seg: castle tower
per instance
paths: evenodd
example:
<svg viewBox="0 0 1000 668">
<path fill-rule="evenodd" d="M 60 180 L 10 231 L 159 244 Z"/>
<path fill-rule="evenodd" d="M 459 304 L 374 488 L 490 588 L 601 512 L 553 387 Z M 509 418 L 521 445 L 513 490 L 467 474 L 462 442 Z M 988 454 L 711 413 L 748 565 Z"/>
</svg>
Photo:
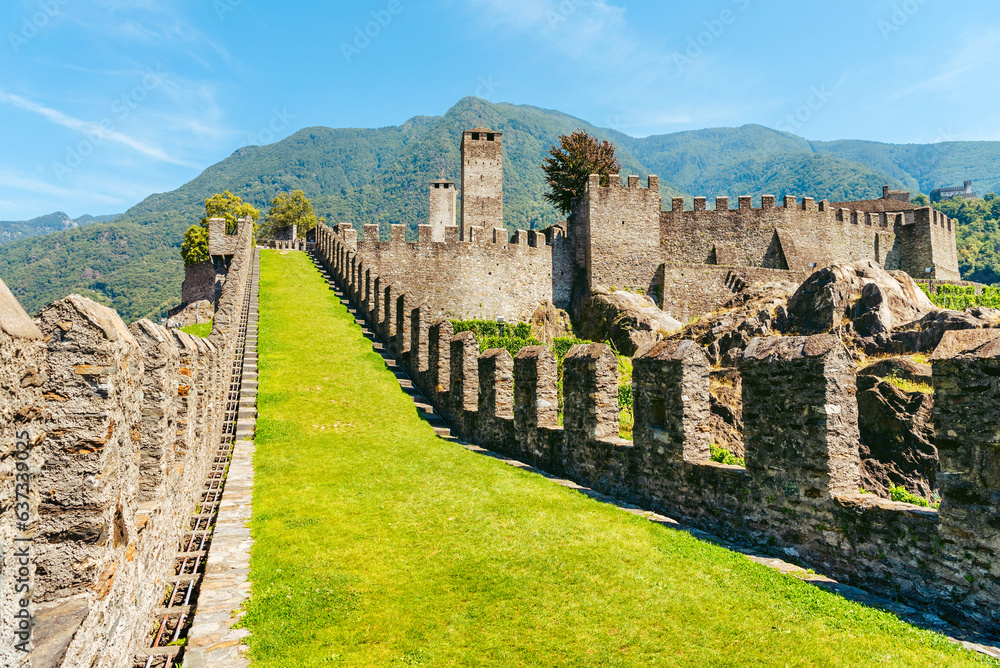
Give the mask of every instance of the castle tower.
<svg viewBox="0 0 1000 668">
<path fill-rule="evenodd" d="M 576 200 L 570 224 L 570 235 L 576 267 L 586 273 L 588 296 L 590 290 L 598 286 L 648 291 L 658 266 L 664 262 L 660 242 L 660 213 L 662 206 L 658 177 L 650 174 L 647 187 L 641 187 L 639 176 L 629 176 L 627 186 L 622 184 L 620 175 L 614 174 L 609 177 L 609 186 L 602 188 L 600 175 L 590 175 L 584 195 Z"/>
<path fill-rule="evenodd" d="M 445 242 L 445 227 L 456 226 L 456 199 L 457 191 L 454 182 L 442 179 L 431 182 L 429 189 L 430 215 L 430 225 L 432 229 L 432 240 L 436 242 Z"/>
<path fill-rule="evenodd" d="M 503 227 L 503 179 L 502 156 L 502 134 L 482 127 L 464 132 L 461 149 L 462 157 L 462 211 L 461 240 L 466 241 L 471 238 L 470 227 L 479 227 L 489 230 Z"/>
</svg>

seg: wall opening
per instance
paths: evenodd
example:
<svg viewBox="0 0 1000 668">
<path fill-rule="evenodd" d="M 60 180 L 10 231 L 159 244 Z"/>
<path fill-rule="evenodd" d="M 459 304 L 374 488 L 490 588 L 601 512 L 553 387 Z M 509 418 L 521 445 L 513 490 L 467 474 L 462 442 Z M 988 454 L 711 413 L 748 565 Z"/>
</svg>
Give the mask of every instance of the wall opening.
<svg viewBox="0 0 1000 668">
<path fill-rule="evenodd" d="M 665 400 L 661 398 L 657 398 L 651 400 L 651 407 L 650 424 L 652 428 L 663 429 L 666 425 L 666 411 Z"/>
<path fill-rule="evenodd" d="M 472 140 L 477 141 L 480 139 L 480 133 L 476 132 L 475 132 L 473 133 L 472 134 Z"/>
</svg>

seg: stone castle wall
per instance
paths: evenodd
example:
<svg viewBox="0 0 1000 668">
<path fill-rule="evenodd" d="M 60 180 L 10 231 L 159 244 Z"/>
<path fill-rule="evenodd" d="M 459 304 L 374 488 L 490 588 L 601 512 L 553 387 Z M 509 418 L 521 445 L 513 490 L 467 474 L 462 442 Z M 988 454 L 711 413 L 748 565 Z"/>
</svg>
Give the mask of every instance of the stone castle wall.
<svg viewBox="0 0 1000 668">
<path fill-rule="evenodd" d="M 576 313 L 597 286 L 659 295 L 661 309 L 683 320 L 721 308 L 730 297 L 734 274 L 743 287 L 763 280 L 800 281 L 816 268 L 868 259 L 887 269 L 899 269 L 923 279 L 931 266 L 935 280 L 960 281 L 954 223 L 930 208 L 914 209 L 907 193 L 883 188 L 883 199 L 849 203 L 856 209 L 787 196 L 779 207 L 771 195 L 762 196 L 760 207 L 752 207 L 752 197 L 740 196 L 733 210 L 728 197 L 718 197 L 710 211 L 705 197 L 695 197 L 692 210 L 685 211 L 683 198 L 673 198 L 670 211 L 663 211 L 658 177 L 650 176 L 647 188 L 641 188 L 640 177 L 611 175 L 605 188 L 599 176 L 592 174 L 566 223 L 546 229 L 548 254 L 508 253 L 503 240 L 503 134 L 479 127 L 462 134 L 462 222 L 454 229 L 455 185 L 441 178 L 429 185 L 430 225 L 418 227 L 418 243 L 405 245 L 402 228 L 394 225 L 391 241 L 384 245 L 367 229 L 360 245 L 348 239 L 365 271 L 376 269 L 385 283 L 401 282 L 419 293 L 413 296 L 437 306 L 452 318 L 526 319 L 543 300 Z M 539 249 L 543 245 L 530 232 L 511 241 Z M 710 280 L 687 268 L 698 265 L 729 268 L 703 272 Z"/>
<path fill-rule="evenodd" d="M 617 362 L 610 349 L 601 343 L 575 347 L 565 359 L 563 427 L 558 426 L 556 360 L 548 347 L 523 348 L 514 360 L 506 350 L 481 351 L 470 333 L 453 335 L 451 325 L 431 309 L 407 297 L 410 286 L 393 284 L 381 302 L 367 302 L 365 283 L 382 279 L 369 271 L 361 281 L 354 267 L 354 252 L 333 234 L 316 248 L 318 256 L 426 396 L 462 438 L 602 491 L 662 512 L 741 543 L 773 550 L 848 584 L 916 604 L 995 636 L 1000 634 L 1000 540 L 995 523 L 1000 486 L 1000 453 L 992 442 L 1000 427 L 993 405 L 1000 399 L 1000 344 L 990 344 L 976 352 L 934 362 L 935 429 L 942 454 L 943 501 L 939 512 L 860 493 L 856 366 L 836 336 L 782 337 L 752 340 L 741 363 L 746 468 L 710 462 L 708 419 L 710 414 L 709 362 L 703 350 L 691 340 L 647 345 L 633 358 L 634 442 L 618 439 Z"/>
<path fill-rule="evenodd" d="M 918 279 L 927 278 L 926 268 L 934 268 L 933 279 L 945 281 L 961 281 L 957 252 L 957 222 L 948 218 L 945 214 L 929 208 L 925 208 L 915 211 L 913 223 L 904 228 L 905 233 L 900 235 L 901 258 L 899 268 Z"/>
<path fill-rule="evenodd" d="M 216 295 L 216 273 L 214 264 L 210 259 L 193 265 L 185 266 L 185 277 L 182 287 L 182 306 L 200 301 L 214 302 Z"/>
<path fill-rule="evenodd" d="M 750 197 L 739 197 L 738 208 L 730 210 L 728 197 L 717 198 L 714 211 L 707 209 L 705 198 L 695 198 L 692 211 L 684 211 L 683 198 L 674 198 L 670 211 L 661 212 L 660 222 L 664 259 L 668 264 L 692 264 L 696 263 L 808 271 L 811 265 L 818 267 L 864 259 L 874 260 L 887 269 L 901 269 L 917 278 L 923 277 L 925 268 L 937 265 L 939 279 L 959 280 L 954 222 L 930 208 L 901 212 L 867 212 L 833 207 L 826 201 L 816 202 L 811 198 L 786 197 L 782 206 L 775 206 L 773 197 L 764 196 L 761 207 L 752 207 Z"/>
<path fill-rule="evenodd" d="M 431 226 L 419 226 L 417 242 L 405 242 L 403 225 L 393 225 L 390 242 L 379 241 L 377 225 L 367 225 L 362 240 L 350 225 L 339 225 L 335 231 L 324 225 L 317 230 L 317 244 L 330 249 L 335 239 L 341 252 L 351 253 L 352 271 L 362 276 L 367 272 L 375 272 L 382 280 L 377 288 L 372 281 L 365 282 L 366 300 L 375 303 L 374 291 L 382 292 L 393 284 L 412 286 L 412 298 L 433 305 L 442 317 L 495 319 L 502 316 L 509 321 L 526 321 L 542 301 L 568 300 L 569 287 L 553 284 L 553 255 L 566 257 L 555 250 L 566 238 L 555 236 L 550 246 L 542 233 L 517 231 L 511 239 L 504 228 L 486 231 L 479 228 L 470 228 L 470 241 L 460 241 L 458 227 L 445 227 L 445 242 L 434 242 Z"/>
<path fill-rule="evenodd" d="M 32 323 L 5 287 L 0 285 L 0 350 L 6 359 L 0 379 L 0 491 L 4 571 L 15 567 L 17 545 L 31 552 L 24 569 L 32 589 L 25 599 L 33 615 L 30 661 L 13 643 L 19 598 L 7 596 L 11 581 L 5 576 L 0 661 L 3 665 L 128 667 L 152 630 L 152 611 L 163 602 L 166 578 L 173 564 L 185 523 L 198 500 L 220 436 L 240 317 L 252 269 L 252 227 L 244 227 L 230 246 L 234 254 L 209 339 L 200 339 L 142 320 L 127 328 L 115 312 L 88 299 L 74 295 L 48 305 Z M 31 472 L 23 526 L 9 503 L 22 463 Z"/>
<path fill-rule="evenodd" d="M 454 183 L 446 180 L 439 180 L 431 183 L 429 187 L 429 221 L 432 231 L 432 240 L 436 242 L 445 242 L 445 228 L 456 226 L 457 217 L 457 190 Z"/>
<path fill-rule="evenodd" d="M 663 310 L 672 317 L 683 323 L 716 310 L 748 286 L 776 282 L 802 284 L 811 273 L 762 268 L 692 264 L 683 265 L 671 264 L 661 266 L 655 281 L 654 292 L 662 297 Z"/>
</svg>

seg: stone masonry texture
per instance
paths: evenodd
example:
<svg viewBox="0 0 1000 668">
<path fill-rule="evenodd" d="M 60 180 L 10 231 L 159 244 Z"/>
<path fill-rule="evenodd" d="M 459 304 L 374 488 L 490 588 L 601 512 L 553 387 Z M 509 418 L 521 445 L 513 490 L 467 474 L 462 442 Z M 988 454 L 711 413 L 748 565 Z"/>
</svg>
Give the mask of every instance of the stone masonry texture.
<svg viewBox="0 0 1000 668">
<path fill-rule="evenodd" d="M 31 591 L 14 597 L 13 580 L 3 577 L 1 661 L 2 665 L 129 668 L 138 650 L 148 642 L 154 609 L 163 604 L 164 580 L 172 569 L 180 535 L 196 503 L 219 437 L 240 312 L 251 271 L 252 227 L 243 224 L 238 235 L 224 239 L 228 270 L 209 339 L 197 339 L 144 320 L 127 327 L 113 310 L 75 294 L 46 306 L 32 322 L 0 283 L 0 512 L 4 573 L 16 566 L 15 544 L 30 545 L 31 559 L 25 570 Z M 14 647 L 14 624 L 21 597 L 34 617 L 28 654 Z M 11 508 L 20 464 L 30 473 L 27 520 L 21 523 Z"/>
<path fill-rule="evenodd" d="M 462 210 L 461 241 L 471 241 L 472 227 L 490 231 L 503 226 L 503 191 L 502 134 L 481 127 L 464 133 L 461 146 L 462 178 Z"/>
</svg>

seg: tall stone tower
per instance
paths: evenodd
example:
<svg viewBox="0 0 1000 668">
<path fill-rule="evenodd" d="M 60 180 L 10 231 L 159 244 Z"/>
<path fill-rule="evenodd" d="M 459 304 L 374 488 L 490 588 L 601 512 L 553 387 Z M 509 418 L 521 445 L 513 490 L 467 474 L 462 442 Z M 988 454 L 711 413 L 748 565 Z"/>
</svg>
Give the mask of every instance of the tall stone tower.
<svg viewBox="0 0 1000 668">
<path fill-rule="evenodd" d="M 463 134 L 462 149 L 462 212 L 461 239 L 466 241 L 471 239 L 470 227 L 481 227 L 487 230 L 503 227 L 503 178 L 502 155 L 502 134 L 482 127 L 478 127 Z"/>
<path fill-rule="evenodd" d="M 432 241 L 445 242 L 445 227 L 456 225 L 456 199 L 457 191 L 454 182 L 442 179 L 431 182 L 430 187 L 430 223 L 432 230 Z"/>
</svg>

